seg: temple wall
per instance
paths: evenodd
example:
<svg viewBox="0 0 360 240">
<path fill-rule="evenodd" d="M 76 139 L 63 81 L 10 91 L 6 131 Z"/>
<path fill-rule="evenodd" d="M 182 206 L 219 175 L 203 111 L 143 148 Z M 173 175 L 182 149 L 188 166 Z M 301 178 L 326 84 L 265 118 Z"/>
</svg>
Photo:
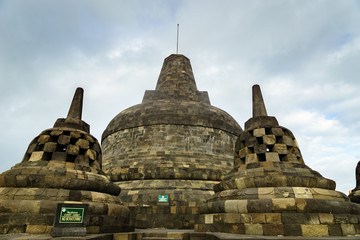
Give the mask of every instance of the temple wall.
<svg viewBox="0 0 360 240">
<path fill-rule="evenodd" d="M 222 130 L 198 126 L 172 125 L 152 125 L 122 130 L 112 134 L 105 138 L 102 144 L 103 150 L 103 170 L 109 175 L 113 181 L 140 179 L 156 179 L 160 178 L 173 179 L 192 179 L 215 180 L 219 181 L 233 167 L 234 155 L 234 148 L 236 136 Z"/>
</svg>

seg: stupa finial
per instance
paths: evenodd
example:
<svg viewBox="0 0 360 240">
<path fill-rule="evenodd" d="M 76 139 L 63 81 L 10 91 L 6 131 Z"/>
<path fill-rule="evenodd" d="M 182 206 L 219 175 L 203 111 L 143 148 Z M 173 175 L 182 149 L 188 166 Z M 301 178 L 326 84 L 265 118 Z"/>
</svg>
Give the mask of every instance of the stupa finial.
<svg viewBox="0 0 360 240">
<path fill-rule="evenodd" d="M 68 118 L 79 119 L 80 121 L 82 116 L 83 98 L 83 93 L 84 91 L 81 87 L 77 88 L 72 101 L 67 117 Z"/>
<path fill-rule="evenodd" d="M 263 116 L 267 116 L 267 113 L 263 99 L 260 87 L 259 85 L 253 85 L 252 90 L 253 96 L 253 117 Z"/>
<path fill-rule="evenodd" d="M 60 118 L 55 122 L 54 127 L 61 127 L 72 128 L 82 130 L 88 133 L 90 132 L 90 126 L 85 122 L 81 120 L 82 115 L 83 99 L 84 90 L 80 87 L 76 89 L 73 99 L 66 118 Z"/>
</svg>

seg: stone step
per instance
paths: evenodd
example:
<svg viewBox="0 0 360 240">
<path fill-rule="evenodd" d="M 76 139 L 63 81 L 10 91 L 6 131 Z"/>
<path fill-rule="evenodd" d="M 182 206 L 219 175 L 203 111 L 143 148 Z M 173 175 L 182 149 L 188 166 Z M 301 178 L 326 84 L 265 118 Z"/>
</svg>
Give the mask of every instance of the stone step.
<svg viewBox="0 0 360 240">
<path fill-rule="evenodd" d="M 141 238 L 144 240 L 182 240 L 183 238 L 174 237 L 170 236 L 148 236 Z"/>
</svg>

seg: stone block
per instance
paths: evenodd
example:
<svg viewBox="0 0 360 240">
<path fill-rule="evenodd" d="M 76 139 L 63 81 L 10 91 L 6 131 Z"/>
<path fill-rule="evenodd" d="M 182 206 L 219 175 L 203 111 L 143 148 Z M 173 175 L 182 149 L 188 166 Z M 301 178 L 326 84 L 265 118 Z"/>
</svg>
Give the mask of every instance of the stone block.
<svg viewBox="0 0 360 240">
<path fill-rule="evenodd" d="M 252 235 L 263 235 L 263 231 L 262 224 L 245 224 L 245 234 Z"/>
<path fill-rule="evenodd" d="M 248 154 L 246 157 L 245 162 L 246 164 L 251 163 L 259 162 L 259 158 L 257 154 L 253 153 L 255 154 Z"/>
<path fill-rule="evenodd" d="M 245 148 L 240 149 L 239 153 L 239 157 L 241 158 L 245 158 L 247 155 L 252 153 L 251 149 L 250 151 L 248 147 L 243 147 Z"/>
<path fill-rule="evenodd" d="M 253 132 L 253 136 L 257 137 L 261 137 L 265 135 L 266 133 L 265 128 L 257 128 L 259 129 L 254 129 Z"/>
<path fill-rule="evenodd" d="M 31 143 L 33 144 L 30 144 L 27 150 L 27 153 L 31 153 L 31 152 L 35 151 L 37 144 L 35 143 Z"/>
<path fill-rule="evenodd" d="M 37 141 L 38 143 L 42 145 L 49 141 L 50 137 L 50 135 L 40 135 Z"/>
<path fill-rule="evenodd" d="M 44 152 L 42 151 L 34 151 L 33 153 L 32 151 L 31 157 L 30 155 L 29 161 L 32 162 L 40 161 L 42 158 L 44 154 Z"/>
<path fill-rule="evenodd" d="M 342 234 L 341 225 L 339 224 L 330 224 L 328 225 L 329 235 L 332 236 L 342 236 Z"/>
<path fill-rule="evenodd" d="M 257 143 L 258 145 L 258 142 L 256 138 L 257 137 L 252 137 L 252 136 L 248 138 L 247 138 L 245 142 L 245 145 L 248 147 L 254 147 Z"/>
<path fill-rule="evenodd" d="M 284 231 L 283 226 L 282 224 L 264 224 L 263 227 L 263 234 L 267 236 L 282 236 L 284 235 Z"/>
<path fill-rule="evenodd" d="M 43 151 L 44 149 L 44 152 L 54 152 L 56 151 L 57 143 L 53 142 L 49 142 L 45 143 L 44 147 Z"/>
<path fill-rule="evenodd" d="M 70 136 L 64 135 L 60 135 L 57 142 L 61 145 L 66 145 L 70 143 Z"/>
<path fill-rule="evenodd" d="M 308 225 L 302 224 L 301 227 L 302 232 L 302 236 L 307 237 L 314 237 L 329 236 L 328 227 L 327 225 Z"/>
<path fill-rule="evenodd" d="M 65 168 L 70 169 L 75 169 L 75 165 L 76 166 L 74 162 L 66 162 L 65 164 Z M 68 175 L 72 177 L 72 173 L 71 175 Z"/>
<path fill-rule="evenodd" d="M 289 153 L 287 155 L 283 157 L 283 161 L 290 162 L 299 162 L 299 161 L 295 154 Z"/>
<path fill-rule="evenodd" d="M 26 187 L 27 185 L 27 175 L 23 175 L 19 174 L 20 175 L 16 175 L 16 186 L 19 187 Z"/>
<path fill-rule="evenodd" d="M 72 155 L 77 155 L 79 154 L 79 150 L 80 150 L 79 146 L 74 145 L 70 144 L 68 145 L 67 146 L 66 153 Z"/>
<path fill-rule="evenodd" d="M 79 139 L 76 143 L 76 145 L 83 149 L 89 149 L 89 141 L 83 139 Z"/>
<path fill-rule="evenodd" d="M 274 135 L 277 136 L 283 136 L 284 134 L 283 130 L 280 128 L 271 128 L 270 132 Z"/>
<path fill-rule="evenodd" d="M 226 223 L 240 223 L 241 221 L 241 215 L 236 213 L 228 213 L 224 215 L 224 219 L 223 222 Z"/>
<path fill-rule="evenodd" d="M 354 225 L 352 224 L 345 224 L 344 223 L 340 224 L 341 226 L 341 228 L 343 235 L 347 236 L 348 235 L 355 235 L 356 232 L 355 231 Z"/>
<path fill-rule="evenodd" d="M 292 138 L 289 136 L 284 135 L 282 138 L 282 142 L 288 146 L 294 146 L 294 142 Z"/>
<path fill-rule="evenodd" d="M 267 145 L 274 145 L 276 143 L 276 139 L 275 135 L 267 135 L 263 136 L 263 143 Z"/>
<path fill-rule="evenodd" d="M 129 240 L 133 239 L 131 237 L 131 232 L 130 234 L 128 233 L 116 233 L 114 234 L 113 235 L 113 240 Z"/>
<path fill-rule="evenodd" d="M 334 219 L 333 214 L 329 213 L 319 213 L 319 219 L 321 224 L 334 224 Z"/>
<path fill-rule="evenodd" d="M 52 131 L 51 131 L 50 135 L 53 136 L 59 136 L 64 133 L 62 132 L 64 131 L 58 130 L 54 130 Z"/>
<path fill-rule="evenodd" d="M 87 234 L 96 234 L 100 233 L 100 226 L 86 226 L 86 230 Z"/>
<path fill-rule="evenodd" d="M 56 211 L 57 203 L 56 201 L 41 201 L 40 206 L 39 213 L 44 214 L 52 214 Z"/>
<path fill-rule="evenodd" d="M 241 223 L 251 223 L 252 219 L 250 214 L 240 214 L 241 219 Z"/>
<path fill-rule="evenodd" d="M 96 151 L 95 151 L 91 149 L 87 149 L 86 153 L 85 151 L 85 156 L 88 156 L 89 158 L 89 159 L 93 160 L 93 161 L 97 159 L 97 155 Z"/>
<path fill-rule="evenodd" d="M 263 224 L 266 223 L 266 216 L 265 218 L 266 214 L 264 213 L 253 213 L 252 216 L 252 223 L 259 223 Z"/>
<path fill-rule="evenodd" d="M 27 225 L 26 229 L 26 233 L 33 234 L 42 234 L 46 233 L 47 227 L 46 225 Z"/>
<path fill-rule="evenodd" d="M 54 160 L 61 161 L 66 161 L 67 157 L 67 156 L 66 152 L 54 152 L 52 154 L 52 158 L 50 159 Z"/>
<path fill-rule="evenodd" d="M 226 200 L 225 203 L 225 213 L 237 213 L 238 211 L 238 200 Z"/>
<path fill-rule="evenodd" d="M 171 206 L 170 209 L 170 213 L 172 214 L 176 214 L 177 212 L 177 207 L 175 206 Z"/>
<path fill-rule="evenodd" d="M 85 139 L 91 143 L 94 143 L 95 141 L 95 140 L 92 136 L 88 135 L 85 135 Z"/>
<path fill-rule="evenodd" d="M 318 213 L 305 213 L 305 216 L 306 220 L 305 224 L 312 225 L 318 225 L 320 224 L 319 217 Z"/>
<path fill-rule="evenodd" d="M 71 131 L 70 133 L 70 137 L 75 138 L 80 138 L 81 137 L 81 133 L 76 131 Z"/>
<path fill-rule="evenodd" d="M 213 224 L 213 222 L 214 214 L 205 214 L 205 224 Z"/>
<path fill-rule="evenodd" d="M 290 212 L 285 212 L 281 214 L 282 219 L 282 223 L 285 224 L 304 224 L 306 221 L 306 215 L 304 213 Z"/>
<path fill-rule="evenodd" d="M 295 193 L 295 198 L 313 198 L 312 192 L 311 192 L 310 188 L 300 187 L 293 187 L 294 195 Z"/>
<path fill-rule="evenodd" d="M 286 154 L 288 153 L 287 148 L 288 147 L 284 144 L 282 144 L 276 143 L 278 144 L 274 144 L 273 151 L 278 153 L 279 154 Z"/>
<path fill-rule="evenodd" d="M 298 224 L 285 224 L 284 222 L 284 236 L 301 236 L 302 234 L 302 230 L 300 225 Z"/>
<path fill-rule="evenodd" d="M 268 224 L 280 224 L 282 223 L 281 218 L 281 213 L 266 213 L 265 216 L 267 225 Z"/>
<path fill-rule="evenodd" d="M 292 211 L 296 210 L 296 203 L 294 198 L 281 198 L 279 199 L 272 199 L 273 210 L 274 209 L 276 211 Z"/>
<path fill-rule="evenodd" d="M 35 200 L 34 201 L 30 200 L 20 200 L 19 202 L 18 200 L 19 208 L 19 212 L 26 213 L 39 213 L 40 211 L 40 202 Z"/>
<path fill-rule="evenodd" d="M 258 197 L 259 199 L 264 198 L 271 198 L 269 199 L 275 198 L 275 192 L 273 187 L 268 187 L 264 188 L 258 188 Z"/>
<path fill-rule="evenodd" d="M 264 144 L 256 144 L 254 147 L 254 153 L 259 154 L 264 154 L 267 150 L 267 146 Z"/>
<path fill-rule="evenodd" d="M 245 213 L 249 212 L 247 210 L 247 205 L 248 201 L 246 200 L 237 200 L 237 204 L 238 212 L 241 213 Z"/>
<path fill-rule="evenodd" d="M 267 213 L 272 212 L 272 200 L 270 199 L 258 199 L 254 200 L 248 200 L 248 212 L 259 213 Z"/>
<path fill-rule="evenodd" d="M 266 154 L 265 152 L 265 157 L 266 161 L 276 162 L 280 162 L 279 154 L 275 152 L 267 152 Z"/>
</svg>

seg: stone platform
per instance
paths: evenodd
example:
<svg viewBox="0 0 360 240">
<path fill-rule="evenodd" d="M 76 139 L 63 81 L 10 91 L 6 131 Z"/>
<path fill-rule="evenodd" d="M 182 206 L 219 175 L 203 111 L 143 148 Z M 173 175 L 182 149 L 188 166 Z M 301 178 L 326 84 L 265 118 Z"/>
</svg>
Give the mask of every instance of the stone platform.
<svg viewBox="0 0 360 240">
<path fill-rule="evenodd" d="M 206 233 L 199 233 L 192 230 L 164 229 L 136 229 L 135 232 L 104 234 L 90 234 L 84 237 L 69 237 L 53 238 L 48 234 L 9 234 L 0 236 L 0 240 L 48 240 L 52 239 L 63 240 L 75 239 L 82 240 L 236 240 L 249 239 L 258 240 L 262 239 L 267 240 L 293 240 L 297 239 L 308 240 L 351 240 L 360 239 L 360 235 L 356 236 L 340 237 L 295 237 L 273 236 L 248 235 L 240 234 L 218 233 L 220 232 Z"/>
</svg>

